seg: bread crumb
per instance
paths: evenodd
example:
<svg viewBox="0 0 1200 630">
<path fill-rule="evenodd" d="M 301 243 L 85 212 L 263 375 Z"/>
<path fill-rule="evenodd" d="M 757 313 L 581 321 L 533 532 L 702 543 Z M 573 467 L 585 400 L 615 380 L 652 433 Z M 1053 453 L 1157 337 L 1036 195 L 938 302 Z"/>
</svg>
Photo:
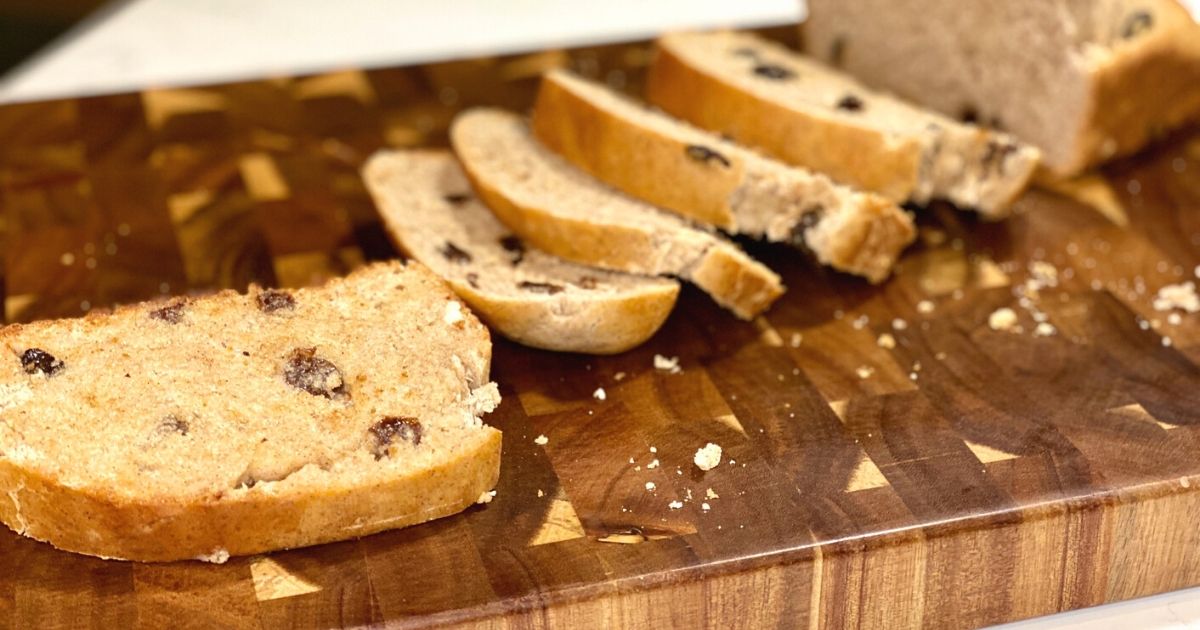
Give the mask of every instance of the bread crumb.
<svg viewBox="0 0 1200 630">
<path fill-rule="evenodd" d="M 650 446 L 649 448 L 649 452 L 653 453 L 657 453 L 658 451 L 658 449 L 654 446 Z"/>
<path fill-rule="evenodd" d="M 796 348 L 800 347 L 803 341 L 803 337 L 801 333 L 796 332 L 791 335 L 790 343 L 791 347 Z M 1198 276 L 1200 276 L 1200 267 L 1198 267 Z"/>
<path fill-rule="evenodd" d="M 443 320 L 448 325 L 455 325 L 461 323 L 465 320 L 462 310 L 461 304 L 455 300 L 451 300 L 447 302 Z"/>
<path fill-rule="evenodd" d="M 539 435 L 534 439 L 534 443 L 541 446 L 548 444 L 548 437 L 544 435 Z"/>
<path fill-rule="evenodd" d="M 1173 344 L 1172 340 L 1170 337 L 1164 336 L 1161 342 L 1163 347 L 1171 347 Z"/>
<path fill-rule="evenodd" d="M 921 300 L 916 306 L 918 312 L 922 314 L 928 314 L 932 313 L 935 309 L 935 305 L 931 301 L 927 300 Z"/>
<path fill-rule="evenodd" d="M 215 564 L 225 564 L 230 558 L 230 554 L 225 548 L 218 548 L 209 554 L 200 556 L 195 559 L 205 562 Z"/>
<path fill-rule="evenodd" d="M 719 445 L 710 442 L 696 452 L 693 459 L 694 463 L 700 470 L 705 471 L 711 470 L 720 464 L 723 451 Z"/>
<path fill-rule="evenodd" d="M 620 382 L 621 381 L 626 377 L 626 373 L 623 371 L 618 371 L 613 377 L 614 381 Z"/>
<path fill-rule="evenodd" d="M 1033 328 L 1033 337 L 1049 337 L 1055 333 L 1054 325 L 1049 322 L 1042 322 Z"/>
<path fill-rule="evenodd" d="M 683 506 L 683 502 L 676 500 L 669 503 L 668 507 L 673 510 L 681 509 Z"/>
<path fill-rule="evenodd" d="M 704 502 L 701 505 L 702 510 L 708 512 L 711 508 L 710 503 Z"/>
<path fill-rule="evenodd" d="M 1190 313 L 1200 312 L 1200 298 L 1197 294 L 1194 282 L 1189 281 L 1162 287 L 1158 292 L 1153 303 L 1154 308 L 1159 311 L 1166 311 L 1174 309 L 1180 309 Z"/>
<path fill-rule="evenodd" d="M 656 484 L 653 482 L 646 482 L 645 485 L 645 489 L 648 491 L 654 491 L 656 488 Z"/>
<path fill-rule="evenodd" d="M 705 498 L 710 500 L 719 498 L 719 495 L 711 488 L 707 488 Z"/>
<path fill-rule="evenodd" d="M 1167 321 L 1170 325 L 1177 326 L 1182 323 L 1182 316 L 1176 312 L 1171 312 L 1167 317 Z"/>
<path fill-rule="evenodd" d="M 649 462 L 646 466 L 647 469 L 654 469 L 660 466 L 660 461 L 656 458 Z"/>
<path fill-rule="evenodd" d="M 863 329 L 869 322 L 869 317 L 865 314 L 860 316 L 851 322 L 852 327 L 857 330 Z"/>
<path fill-rule="evenodd" d="M 544 497 L 545 495 L 544 491 L 542 489 L 538 489 L 537 492 L 537 496 L 540 498 Z"/>
<path fill-rule="evenodd" d="M 877 340 L 877 345 L 882 348 L 889 349 L 895 348 L 896 344 L 894 336 L 886 332 L 880 334 Z"/>
<path fill-rule="evenodd" d="M 603 387 L 598 387 L 593 393 L 593 397 L 598 400 L 602 401 L 606 400 L 606 392 Z"/>
<path fill-rule="evenodd" d="M 479 497 L 476 502 L 478 504 L 486 504 L 490 503 L 497 494 L 497 490 L 492 490 L 483 492 Z"/>
<path fill-rule="evenodd" d="M 1017 323 L 1018 319 L 1016 313 L 1010 308 L 1006 307 L 1002 307 L 993 312 L 988 319 L 988 324 L 991 329 L 999 331 L 1003 330 L 1007 331 L 1013 329 Z"/>
<path fill-rule="evenodd" d="M 864 365 L 857 368 L 856 371 L 857 376 L 861 379 L 865 379 L 869 378 L 874 374 L 875 370 L 873 367 Z"/>
<path fill-rule="evenodd" d="M 892 328 L 897 331 L 902 331 L 907 329 L 908 325 L 906 320 L 899 318 L 895 318 L 892 322 Z"/>
<path fill-rule="evenodd" d="M 679 365 L 679 361 L 678 357 L 666 357 L 660 354 L 655 354 L 653 361 L 654 369 L 665 371 L 672 374 L 676 374 L 682 371 Z"/>
</svg>

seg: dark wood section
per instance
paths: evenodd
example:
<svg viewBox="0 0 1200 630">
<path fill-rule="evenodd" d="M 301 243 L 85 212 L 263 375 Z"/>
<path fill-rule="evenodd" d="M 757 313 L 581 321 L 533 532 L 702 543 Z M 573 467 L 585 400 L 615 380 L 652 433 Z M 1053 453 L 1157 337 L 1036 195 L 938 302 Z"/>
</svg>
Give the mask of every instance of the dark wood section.
<svg viewBox="0 0 1200 630">
<path fill-rule="evenodd" d="M 494 373 L 506 401 L 488 420 L 504 431 L 504 465 L 495 501 L 438 522 L 360 540 L 211 564 L 135 565 L 73 555 L 0 531 L 0 627 L 159 626 L 301 627 L 486 622 L 497 626 L 648 627 L 962 627 L 996 623 L 1200 584 L 1200 452 L 1200 314 L 1158 312 L 1152 298 L 1163 285 L 1193 280 L 1200 261 L 1200 133 L 1186 133 L 1073 187 L 1074 198 L 1035 189 L 1021 199 L 1016 217 L 993 225 L 939 204 L 921 211 L 922 239 L 905 256 L 898 276 L 880 288 L 819 268 L 794 250 L 750 243 L 746 246 L 780 272 L 791 290 L 764 318 L 741 323 L 689 288 L 664 329 L 643 348 L 606 358 L 538 352 L 497 340 Z M 0 107 L 0 280 L 6 322 L 71 315 L 122 302 L 250 284 L 302 286 L 394 254 L 356 172 L 362 160 L 380 146 L 444 145 L 447 124 L 458 109 L 480 102 L 527 108 L 540 70 L 566 63 L 620 87 L 635 87 L 649 49 L 633 45 L 43 103 Z M 723 446 L 725 463 L 706 473 L 692 465 L 693 453 L 710 441 Z M 988 319 L 1000 308 L 1014 309 L 1020 330 L 995 330 Z M 679 358 L 679 374 L 654 369 L 655 354 Z"/>
</svg>

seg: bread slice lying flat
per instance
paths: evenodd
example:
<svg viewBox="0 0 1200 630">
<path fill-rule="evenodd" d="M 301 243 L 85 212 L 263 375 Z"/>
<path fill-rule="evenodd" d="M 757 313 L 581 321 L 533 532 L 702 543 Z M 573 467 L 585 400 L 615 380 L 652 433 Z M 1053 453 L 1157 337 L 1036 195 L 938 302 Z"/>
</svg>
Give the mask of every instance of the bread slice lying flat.
<svg viewBox="0 0 1200 630">
<path fill-rule="evenodd" d="M 741 318 L 751 318 L 767 308 L 784 290 L 779 277 L 724 238 L 606 186 L 562 160 L 535 140 L 526 122 L 515 114 L 493 109 L 473 109 L 459 115 L 452 124 L 450 140 L 479 197 L 493 210 L 497 217 L 524 240 L 552 254 L 584 264 L 634 273 L 677 276 L 691 281 Z"/>
<path fill-rule="evenodd" d="M 1007 135 L 964 124 L 871 90 L 836 70 L 751 34 L 728 32 L 670 34 L 661 38 L 646 86 L 648 100 L 669 113 L 734 140 L 761 149 L 778 159 L 830 175 L 836 181 L 883 194 L 894 200 L 924 203 L 938 197 L 976 210 L 989 219 L 1005 216 L 1011 203 L 1027 185 L 1038 164 L 1038 152 Z"/>
<path fill-rule="evenodd" d="M 231 556 L 352 538 L 453 514 L 472 504 L 497 482 L 501 435 L 478 418 L 499 404 L 498 389 L 488 381 L 491 347 L 487 329 L 461 304 L 442 280 L 418 264 L 377 264 L 317 289 L 251 291 L 119 308 L 115 313 L 11 326 L 0 330 L 5 359 L 0 362 L 0 520 L 17 532 L 67 550 L 103 557 L 150 561 L 197 559 L 221 562 Z"/>
<path fill-rule="evenodd" d="M 868 83 L 953 116 L 965 116 L 1004 129 L 1042 149 L 1045 164 L 1059 175 L 1073 175 L 1100 161 L 1136 151 L 1158 135 L 1200 116 L 1200 26 L 1176 0 L 1014 0 L 971 4 L 968 11 L 959 3 L 936 0 L 811 0 L 804 36 L 810 53 L 855 74 Z"/>
<path fill-rule="evenodd" d="M 621 352 L 644 342 L 662 325 L 676 301 L 680 286 L 675 280 L 613 272 L 571 263 L 532 248 L 527 248 L 476 199 L 456 159 L 448 151 L 380 151 L 364 166 L 364 178 L 387 227 L 401 249 L 447 280 L 458 294 L 494 329 L 517 342 L 544 349 L 602 354 Z"/>
<path fill-rule="evenodd" d="M 767 159 L 715 135 L 638 104 L 601 85 L 557 69 L 543 76 L 531 124 L 539 140 L 581 169 L 624 192 L 666 209 L 738 233 L 807 247 L 823 264 L 879 282 L 888 276 L 901 250 L 915 238 L 912 218 L 883 196 L 858 192 L 832 182 L 828 177 Z"/>
</svg>

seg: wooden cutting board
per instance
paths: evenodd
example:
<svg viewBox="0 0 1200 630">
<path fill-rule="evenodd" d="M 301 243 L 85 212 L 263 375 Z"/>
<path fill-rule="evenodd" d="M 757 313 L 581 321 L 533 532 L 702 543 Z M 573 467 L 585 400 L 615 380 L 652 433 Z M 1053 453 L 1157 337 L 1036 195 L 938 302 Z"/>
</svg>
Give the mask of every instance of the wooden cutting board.
<svg viewBox="0 0 1200 630">
<path fill-rule="evenodd" d="M 496 499 L 452 518 L 359 540 L 208 565 L 115 563 L 64 553 L 6 531 L 0 532 L 0 627 L 161 626 L 237 627 L 465 624 L 523 627 L 963 627 L 1008 621 L 1200 584 L 1200 315 L 1158 312 L 1152 300 L 1160 286 L 1192 279 L 1200 259 L 1200 135 L 1192 132 L 1073 186 L 1072 197 L 1032 190 L 1009 221 L 989 225 L 942 205 L 921 211 L 922 234 L 894 280 L 878 288 L 822 269 L 785 247 L 746 245 L 782 274 L 790 291 L 767 315 L 749 323 L 737 321 L 690 288 L 664 329 L 646 347 L 605 358 L 537 352 L 497 340 L 494 373 L 506 401 L 488 420 L 505 432 L 503 468 Z M 346 272 L 365 261 L 394 256 L 356 169 L 376 147 L 444 144 L 447 121 L 461 107 L 484 102 L 527 108 L 539 70 L 564 63 L 618 86 L 636 86 L 649 49 L 639 44 L 440 64 L 0 107 L 0 238 L 5 321 L 64 316 L 132 300 L 249 284 L 297 286 Z M 725 463 L 707 473 L 692 466 L 693 453 L 709 441 L 723 446 Z M 995 331 L 988 318 L 1002 307 L 1014 309 L 1017 327 Z M 679 373 L 654 368 L 655 354 L 679 358 Z"/>
</svg>

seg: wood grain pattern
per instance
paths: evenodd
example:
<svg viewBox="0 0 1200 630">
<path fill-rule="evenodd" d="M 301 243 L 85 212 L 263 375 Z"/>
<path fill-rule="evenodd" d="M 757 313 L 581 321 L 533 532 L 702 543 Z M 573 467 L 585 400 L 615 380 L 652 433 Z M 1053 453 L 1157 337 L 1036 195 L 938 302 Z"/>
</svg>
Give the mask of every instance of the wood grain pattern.
<svg viewBox="0 0 1200 630">
<path fill-rule="evenodd" d="M 1181 314 L 1177 322 L 1151 305 L 1158 287 L 1192 278 L 1200 259 L 1200 133 L 1193 131 L 1108 168 L 1089 183 L 1129 218 L 1122 228 L 1085 204 L 1041 190 L 1028 192 L 1011 220 L 989 225 L 939 204 L 921 211 L 922 237 L 891 282 L 878 287 L 818 267 L 786 247 L 747 245 L 782 274 L 791 291 L 763 318 L 739 323 L 691 288 L 663 330 L 647 346 L 613 357 L 549 354 L 497 341 L 494 369 L 506 402 L 488 421 L 504 431 L 503 470 L 495 501 L 438 522 L 349 542 L 209 564 L 135 565 L 74 556 L 3 531 L 0 539 L 0 627 L 179 626 L 209 627 L 486 625 L 496 627 L 971 627 L 1136 597 L 1200 583 L 1200 450 L 1200 314 Z M 566 64 L 618 87 L 636 87 L 649 49 L 637 44 L 437 64 L 0 107 L 0 284 L 5 322 L 62 316 L 156 296 L 261 284 L 294 286 L 345 273 L 365 261 L 395 256 L 356 169 L 379 146 L 442 145 L 453 112 L 478 102 L 527 108 L 540 70 Z M 691 465 L 694 452 L 709 441 L 723 446 L 725 463 L 708 473 Z M 1004 306 L 1017 312 L 1022 332 L 992 330 L 987 317 Z M 1056 282 L 1029 284 L 1037 260 L 1053 264 Z M 681 360 L 679 374 L 653 369 L 655 353 Z M 1036 318 L 1052 324 L 1054 335 L 1034 336 Z"/>
</svg>

